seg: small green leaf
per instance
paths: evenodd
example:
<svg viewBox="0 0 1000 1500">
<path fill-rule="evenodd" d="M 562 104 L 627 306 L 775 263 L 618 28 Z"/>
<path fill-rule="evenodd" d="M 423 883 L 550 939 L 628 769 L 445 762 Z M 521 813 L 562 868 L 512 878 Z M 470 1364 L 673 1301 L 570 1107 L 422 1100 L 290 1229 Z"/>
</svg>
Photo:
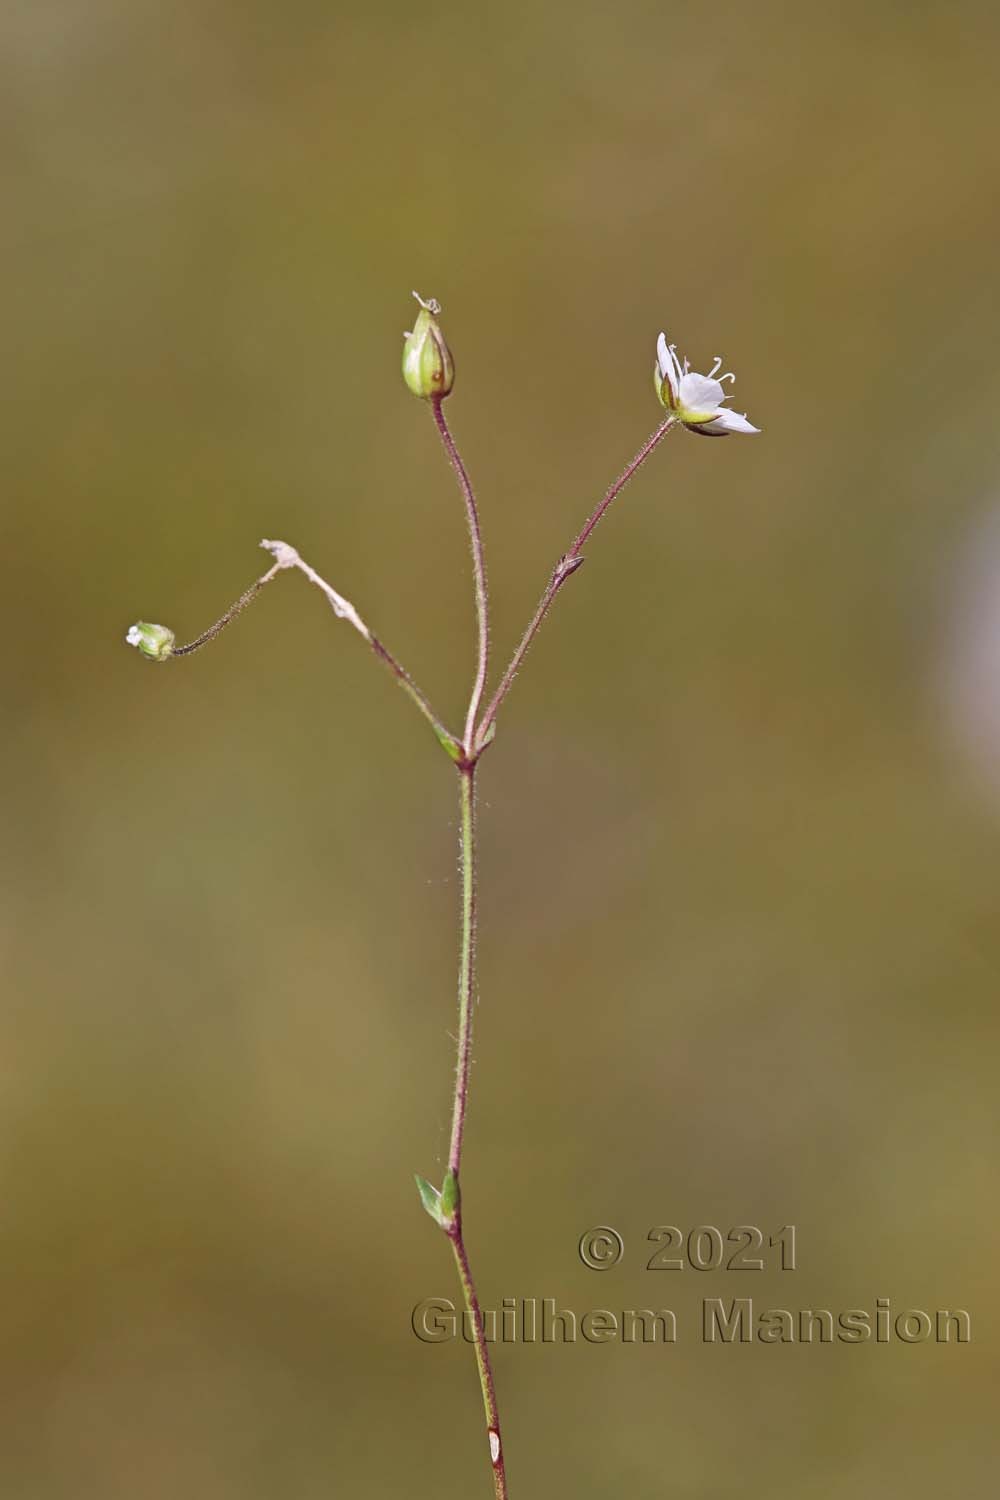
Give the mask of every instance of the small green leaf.
<svg viewBox="0 0 1000 1500">
<path fill-rule="evenodd" d="M 457 1215 L 460 1204 L 460 1196 L 458 1180 L 450 1168 L 445 1177 L 441 1191 L 439 1202 L 442 1221 L 447 1224 L 453 1223 Z"/>
<path fill-rule="evenodd" d="M 462 759 L 464 751 L 460 742 L 445 729 L 435 727 L 436 736 L 450 758 L 457 763 Z"/>
<path fill-rule="evenodd" d="M 426 1211 L 440 1227 L 444 1227 L 444 1223 L 441 1210 L 441 1193 L 419 1174 L 415 1174 L 415 1179 L 422 1204 Z"/>
</svg>

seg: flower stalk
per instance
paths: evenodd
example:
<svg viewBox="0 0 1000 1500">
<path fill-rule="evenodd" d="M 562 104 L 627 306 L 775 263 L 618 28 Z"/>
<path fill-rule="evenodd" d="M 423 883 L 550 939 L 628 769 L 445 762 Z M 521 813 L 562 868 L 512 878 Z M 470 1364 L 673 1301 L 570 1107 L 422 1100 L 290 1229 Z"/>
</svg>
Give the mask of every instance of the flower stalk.
<svg viewBox="0 0 1000 1500">
<path fill-rule="evenodd" d="M 477 717 L 487 678 L 489 657 L 489 604 L 484 552 L 477 503 L 469 476 L 445 417 L 441 397 L 431 397 L 432 413 L 447 456 L 455 472 L 464 501 L 472 557 L 477 623 L 477 660 L 475 677 L 465 722 L 464 744 L 469 748 L 474 744 Z"/>
<path fill-rule="evenodd" d="M 426 696 L 403 665 L 366 624 L 354 606 L 303 560 L 295 548 L 284 542 L 265 539 L 259 545 L 276 559 L 271 568 L 253 583 L 213 625 L 188 644 L 180 647 L 173 645 L 173 632 L 162 626 L 151 626 L 140 621 L 127 631 L 126 642 L 136 647 L 149 659 L 161 660 L 193 654 L 215 639 L 260 593 L 283 570 L 297 568 L 324 594 L 338 618 L 346 619 L 365 640 L 373 652 L 389 669 L 401 687 L 432 728 L 437 739 L 453 761 L 461 760 L 463 753 L 462 743 L 445 725 L 434 710 Z"/>
<path fill-rule="evenodd" d="M 547 586 L 481 719 L 475 743 L 480 751 L 489 741 L 498 711 L 506 697 L 534 639 L 552 604 L 563 585 L 583 564 L 582 549 L 613 502 L 675 424 L 676 418 L 671 415 L 663 421 L 607 490 L 574 540 L 569 550 L 561 557 L 553 570 Z"/>
</svg>

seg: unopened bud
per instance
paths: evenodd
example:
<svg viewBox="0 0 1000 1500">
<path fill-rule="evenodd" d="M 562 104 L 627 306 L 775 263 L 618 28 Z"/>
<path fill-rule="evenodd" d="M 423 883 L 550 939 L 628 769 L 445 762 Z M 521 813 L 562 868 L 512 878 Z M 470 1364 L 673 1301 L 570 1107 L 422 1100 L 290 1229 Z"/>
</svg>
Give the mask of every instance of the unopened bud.
<svg viewBox="0 0 1000 1500">
<path fill-rule="evenodd" d="M 135 647 L 147 658 L 156 661 L 166 661 L 174 652 L 175 634 L 168 628 L 162 625 L 145 622 L 138 622 L 130 627 L 125 638 L 127 643 Z"/>
<path fill-rule="evenodd" d="M 413 330 L 406 335 L 402 361 L 403 378 L 412 393 L 424 399 L 441 398 L 449 394 L 454 384 L 454 366 L 451 354 L 437 319 L 441 309 L 436 300 L 425 301 L 414 293 L 420 308 Z"/>
</svg>

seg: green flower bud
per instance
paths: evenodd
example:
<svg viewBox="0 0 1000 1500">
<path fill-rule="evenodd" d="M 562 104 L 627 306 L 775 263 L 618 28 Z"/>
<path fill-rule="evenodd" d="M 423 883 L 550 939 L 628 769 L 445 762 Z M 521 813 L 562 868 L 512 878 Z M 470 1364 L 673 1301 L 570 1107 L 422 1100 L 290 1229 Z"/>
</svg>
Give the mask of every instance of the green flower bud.
<svg viewBox="0 0 1000 1500">
<path fill-rule="evenodd" d="M 449 394 L 454 384 L 454 366 L 451 354 L 437 320 L 441 308 L 435 299 L 425 301 L 414 293 L 421 309 L 411 332 L 405 336 L 402 364 L 403 377 L 412 394 L 424 399 L 440 398 Z"/>
<path fill-rule="evenodd" d="M 174 632 L 162 625 L 144 622 L 138 622 L 130 627 L 125 638 L 127 643 L 135 647 L 148 659 L 156 661 L 166 661 L 173 653 L 175 638 Z"/>
</svg>

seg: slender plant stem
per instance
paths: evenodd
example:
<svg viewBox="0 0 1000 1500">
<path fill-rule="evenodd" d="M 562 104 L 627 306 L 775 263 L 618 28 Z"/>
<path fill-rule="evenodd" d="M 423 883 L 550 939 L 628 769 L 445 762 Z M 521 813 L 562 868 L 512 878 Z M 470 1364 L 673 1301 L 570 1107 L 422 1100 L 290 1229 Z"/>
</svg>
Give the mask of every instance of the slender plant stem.
<svg viewBox="0 0 1000 1500">
<path fill-rule="evenodd" d="M 457 477 L 465 505 L 473 567 L 477 623 L 476 669 L 465 722 L 463 759 L 459 762 L 461 903 L 457 1054 L 448 1171 L 459 1181 L 464 1140 L 471 1059 L 472 1024 L 476 979 L 476 854 L 475 831 L 475 757 L 471 753 L 476 735 L 476 723 L 486 683 L 489 653 L 489 607 L 483 543 L 474 489 L 443 412 L 440 396 L 431 400 L 434 419 L 447 455 Z M 480 1305 L 464 1240 L 460 1188 L 458 1205 L 447 1235 L 451 1242 L 472 1331 L 485 1414 L 496 1500 L 507 1500 L 508 1495 L 495 1384 Z"/>
<path fill-rule="evenodd" d="M 431 397 L 431 406 L 435 422 L 447 455 L 457 476 L 465 505 L 472 556 L 478 631 L 477 667 L 466 718 L 464 741 L 467 748 L 471 748 L 476 730 L 476 721 L 487 678 L 489 650 L 489 618 L 488 595 L 484 553 L 477 504 L 471 482 L 444 415 L 441 396 Z"/>
<path fill-rule="evenodd" d="M 374 634 L 351 603 L 341 595 L 301 558 L 296 549 L 284 542 L 265 540 L 260 545 L 275 558 L 273 566 L 249 587 L 221 618 L 193 641 L 172 651 L 172 656 L 179 657 L 190 655 L 214 640 L 229 623 L 237 617 L 280 572 L 292 568 L 300 570 L 325 596 L 337 616 L 347 620 L 366 641 L 374 653 L 389 669 L 408 696 L 431 726 L 437 738 L 455 761 L 462 757 L 463 746 L 436 714 L 426 696 L 400 662 Z"/>
<path fill-rule="evenodd" d="M 182 657 L 193 653 L 217 637 L 226 626 L 254 600 L 266 584 L 273 580 L 281 569 L 281 564 L 276 564 L 253 583 L 225 613 L 221 618 L 194 640 L 183 646 L 174 648 L 172 655 L 176 657 Z"/>
<path fill-rule="evenodd" d="M 607 491 L 577 536 L 567 556 L 573 557 L 577 556 L 616 497 L 620 493 L 663 438 L 675 424 L 676 418 L 672 415 L 667 417 L 651 435 Z"/>
<path fill-rule="evenodd" d="M 440 743 L 456 753 L 461 750 L 456 738 L 436 715 L 426 696 L 400 662 L 374 634 L 370 634 L 368 639 L 372 649 L 376 656 L 386 664 L 400 685 L 430 725 Z"/>
<path fill-rule="evenodd" d="M 460 810 L 461 930 L 458 995 L 459 1019 L 456 1073 L 448 1170 L 459 1180 L 466 1118 L 476 978 L 476 854 L 475 831 L 475 765 L 467 764 L 459 767 Z M 495 1384 L 481 1311 L 464 1240 L 461 1197 L 452 1225 L 448 1230 L 472 1330 L 486 1420 L 496 1500 L 506 1500 L 508 1495 Z"/>
<path fill-rule="evenodd" d="M 554 569 L 537 607 L 493 696 L 483 714 L 476 734 L 475 749 L 480 750 L 485 746 L 487 734 L 548 611 L 562 586 L 583 563 L 582 549 L 613 502 L 676 422 L 671 415 L 663 421 L 608 489 L 565 554 L 561 558 Z"/>
<path fill-rule="evenodd" d="M 496 1500 L 509 1500 L 495 1386 L 481 1310 L 468 1259 L 459 1219 L 457 1229 L 450 1234 L 451 1242 L 467 1308 L 472 1325 L 475 1350 L 486 1419 Z"/>
<path fill-rule="evenodd" d="M 472 1034 L 472 1017 L 476 976 L 476 859 L 475 836 L 475 767 L 469 766 L 459 770 L 460 812 L 460 852 L 461 892 L 457 1059 L 449 1156 L 449 1168 L 457 1178 L 460 1173 L 468 1095 Z"/>
<path fill-rule="evenodd" d="M 387 667 L 430 725 L 439 741 L 455 757 L 461 749 L 455 737 L 446 727 L 433 709 L 427 697 L 395 656 L 374 634 L 353 605 L 301 558 L 295 548 L 284 542 L 264 539 L 260 545 L 276 558 L 275 565 L 254 588 L 267 581 L 280 569 L 297 568 L 324 594 L 337 617 L 346 619 L 365 640 L 375 654 Z"/>
</svg>

